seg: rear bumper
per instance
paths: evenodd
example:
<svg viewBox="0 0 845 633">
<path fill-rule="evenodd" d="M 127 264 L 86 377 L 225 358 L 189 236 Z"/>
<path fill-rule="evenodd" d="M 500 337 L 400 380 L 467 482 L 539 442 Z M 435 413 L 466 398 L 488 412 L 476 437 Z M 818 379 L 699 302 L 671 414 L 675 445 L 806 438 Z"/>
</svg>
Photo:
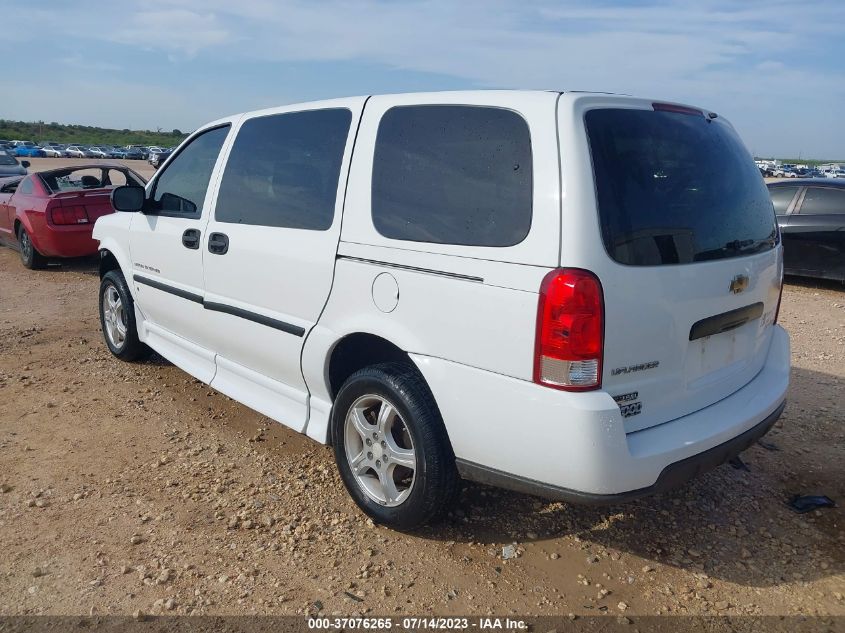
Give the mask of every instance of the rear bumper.
<svg viewBox="0 0 845 633">
<path fill-rule="evenodd" d="M 37 251 L 47 257 L 62 257 L 67 258 L 89 256 L 97 253 L 99 241 L 92 239 L 93 223 L 80 225 L 55 226 L 47 223 L 43 213 L 27 215 L 31 226 L 30 237 Z"/>
<path fill-rule="evenodd" d="M 782 412 L 789 382 L 790 354 L 788 334 L 779 326 L 775 326 L 766 362 L 755 378 L 731 395 L 692 414 L 627 434 L 617 403 L 604 391 L 570 393 L 545 388 L 535 384 L 434 358 L 412 355 L 432 390 L 443 417 L 461 473 L 467 478 L 545 496 L 584 502 L 611 503 L 671 488 L 739 453 L 767 431 Z"/>
<path fill-rule="evenodd" d="M 614 494 L 593 494 L 552 485 L 502 472 L 497 470 L 462 460 L 456 460 L 459 473 L 463 478 L 485 484 L 551 499 L 590 505 L 604 505 L 624 502 L 677 488 L 693 478 L 726 462 L 742 452 L 767 433 L 782 414 L 786 403 L 784 400 L 775 411 L 754 427 L 729 441 L 670 465 L 663 469 L 655 483 L 647 487 Z"/>
</svg>

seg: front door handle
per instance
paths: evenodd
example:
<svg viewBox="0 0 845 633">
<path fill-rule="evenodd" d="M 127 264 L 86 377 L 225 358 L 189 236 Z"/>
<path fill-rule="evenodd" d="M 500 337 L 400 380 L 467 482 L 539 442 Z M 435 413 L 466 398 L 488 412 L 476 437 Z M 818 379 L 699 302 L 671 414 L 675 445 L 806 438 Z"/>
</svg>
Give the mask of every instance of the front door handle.
<svg viewBox="0 0 845 633">
<path fill-rule="evenodd" d="M 201 233 L 198 229 L 188 229 L 183 232 L 182 237 L 182 243 L 186 248 L 193 249 L 199 249 Z"/>
<path fill-rule="evenodd" d="M 229 243 L 228 236 L 224 234 L 215 232 L 210 234 L 208 244 L 208 249 L 210 253 L 223 255 L 228 251 Z"/>
</svg>

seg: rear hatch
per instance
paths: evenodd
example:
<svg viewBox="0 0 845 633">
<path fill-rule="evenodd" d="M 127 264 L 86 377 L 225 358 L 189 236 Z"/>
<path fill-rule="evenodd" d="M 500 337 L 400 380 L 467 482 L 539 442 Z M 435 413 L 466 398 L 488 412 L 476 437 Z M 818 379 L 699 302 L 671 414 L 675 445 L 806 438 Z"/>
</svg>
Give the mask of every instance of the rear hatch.
<svg viewBox="0 0 845 633">
<path fill-rule="evenodd" d="M 719 117 L 689 108 L 654 103 L 646 109 L 602 108 L 588 110 L 584 118 L 591 155 L 602 241 L 611 262 L 600 271 L 605 303 L 605 338 L 602 387 L 619 402 L 628 432 L 664 423 L 708 406 L 739 390 L 761 370 L 767 355 L 780 294 L 782 267 L 778 230 L 770 197 L 754 162 L 731 125 Z"/>
</svg>

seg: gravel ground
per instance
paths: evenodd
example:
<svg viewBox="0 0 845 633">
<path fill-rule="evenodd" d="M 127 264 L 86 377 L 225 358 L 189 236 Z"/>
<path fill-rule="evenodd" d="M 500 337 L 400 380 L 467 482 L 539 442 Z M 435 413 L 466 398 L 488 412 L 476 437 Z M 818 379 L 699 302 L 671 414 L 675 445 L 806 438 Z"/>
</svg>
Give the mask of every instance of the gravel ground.
<svg viewBox="0 0 845 633">
<path fill-rule="evenodd" d="M 15 251 L 0 250 L 0 614 L 306 614 L 627 614 L 845 614 L 845 532 L 841 506 L 845 503 L 845 414 L 845 292 L 840 286 L 790 282 L 784 293 L 781 321 L 793 336 L 793 382 L 785 415 L 764 441 L 743 454 L 748 471 L 725 465 L 673 493 L 611 508 L 578 507 L 466 484 L 457 512 L 441 525 L 408 535 L 376 526 L 359 513 L 343 489 L 329 451 L 228 399 L 159 358 L 140 364 L 124 364 L 111 357 L 102 341 L 95 309 L 98 280 L 91 262 L 71 262 L 39 272 L 24 270 Z M 840 506 L 797 516 L 784 503 L 795 494 L 829 494 Z"/>
</svg>

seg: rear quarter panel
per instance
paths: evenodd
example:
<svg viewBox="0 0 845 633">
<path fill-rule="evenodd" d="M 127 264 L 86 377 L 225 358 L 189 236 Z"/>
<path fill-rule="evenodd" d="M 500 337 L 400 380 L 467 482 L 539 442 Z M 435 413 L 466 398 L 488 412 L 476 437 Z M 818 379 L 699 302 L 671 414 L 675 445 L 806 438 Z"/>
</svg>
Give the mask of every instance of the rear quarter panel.
<svg viewBox="0 0 845 633">
<path fill-rule="evenodd" d="M 555 128 L 556 93 L 517 93 L 492 91 L 484 93 L 383 96 L 370 98 L 365 109 L 351 166 L 334 282 L 323 314 L 305 344 L 302 368 L 312 396 L 312 410 L 331 409 L 327 367 L 333 347 L 347 335 L 358 332 L 374 333 L 419 358 L 434 357 L 527 381 L 532 380 L 538 293 L 543 277 L 558 264 L 560 228 L 558 149 Z M 534 170 L 532 223 L 528 236 L 518 245 L 503 248 L 475 247 L 401 241 L 384 237 L 374 228 L 371 212 L 371 183 L 376 134 L 382 115 L 393 106 L 418 104 L 478 105 L 510 108 L 525 118 L 530 130 Z M 395 288 L 395 309 L 377 306 L 378 281 Z M 326 426 L 312 417 L 308 429 L 308 435 L 325 442 Z"/>
</svg>

